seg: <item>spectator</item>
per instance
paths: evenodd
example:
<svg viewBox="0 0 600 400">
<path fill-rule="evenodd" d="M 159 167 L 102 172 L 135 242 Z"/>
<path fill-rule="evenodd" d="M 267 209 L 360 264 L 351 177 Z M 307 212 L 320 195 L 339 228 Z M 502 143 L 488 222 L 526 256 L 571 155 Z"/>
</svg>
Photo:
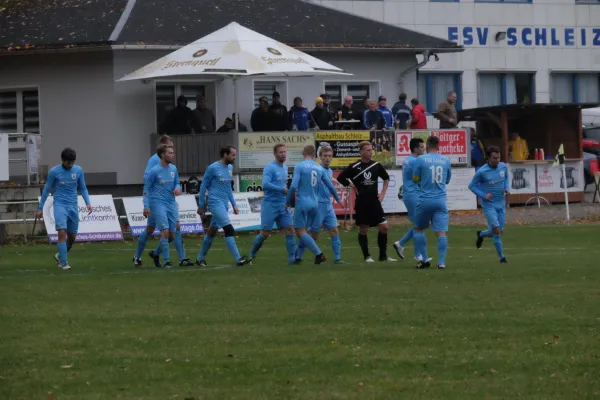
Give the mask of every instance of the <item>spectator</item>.
<svg viewBox="0 0 600 400">
<path fill-rule="evenodd" d="M 285 105 L 281 104 L 280 100 L 280 96 L 279 92 L 275 91 L 272 96 L 272 103 L 269 109 L 270 114 L 273 121 L 273 130 L 278 131 L 284 131 L 288 130 L 288 113 L 287 109 Z"/>
<path fill-rule="evenodd" d="M 485 164 L 486 158 L 485 153 L 486 155 L 485 147 L 483 143 L 479 138 L 475 130 L 471 130 L 471 165 L 477 169 Z"/>
<path fill-rule="evenodd" d="M 341 114 L 342 120 L 348 120 L 346 121 L 353 120 L 360 121 L 360 112 L 362 111 L 356 109 L 355 105 L 354 105 L 352 96 L 347 95 L 344 100 L 344 103 L 341 108 Z M 341 124 L 340 127 L 341 130 L 351 130 L 360 129 L 360 122 L 356 123 Z"/>
<path fill-rule="evenodd" d="M 394 118 L 392 112 L 386 107 L 387 101 L 386 97 L 384 96 L 379 96 L 378 101 L 378 110 L 383 114 L 385 121 L 385 127 L 388 128 L 392 128 L 394 125 Z"/>
<path fill-rule="evenodd" d="M 400 129 L 408 129 L 408 124 L 411 119 L 411 109 L 406 103 L 407 96 L 406 93 L 401 93 L 399 96 L 399 102 L 395 103 L 392 109 L 392 114 L 394 117 L 397 125 L 396 127 Z"/>
<path fill-rule="evenodd" d="M 412 108 L 411 113 L 411 118 L 410 129 L 427 129 L 427 120 L 425 114 L 425 110 L 423 105 L 419 104 L 418 99 L 414 98 L 411 101 Z"/>
<path fill-rule="evenodd" d="M 434 115 L 440 122 L 440 129 L 452 129 L 457 127 L 458 120 L 457 119 L 457 112 L 455 106 L 456 101 L 457 97 L 456 93 L 452 91 L 448 93 L 446 101 L 439 104 L 436 112 Z"/>
<path fill-rule="evenodd" d="M 231 117 L 227 117 L 225 120 L 224 125 L 223 125 L 215 132 L 220 133 L 225 133 L 235 131 L 235 123 L 234 123 L 236 115 L 234 112 Z M 238 121 L 238 132 L 247 132 L 247 130 L 246 126 L 242 124 Z"/>
<path fill-rule="evenodd" d="M 187 134 L 191 133 L 193 116 L 192 110 L 187 105 L 187 101 L 184 96 L 179 96 L 177 99 L 177 104 L 166 116 L 165 120 L 159 128 L 160 134 L 166 134 L 170 135 L 175 134 Z"/>
<path fill-rule="evenodd" d="M 335 121 L 337 117 L 336 114 L 335 110 L 331 107 L 331 96 L 325 93 L 320 96 L 323 100 L 324 106 L 324 108 L 331 116 L 332 121 Z"/>
<path fill-rule="evenodd" d="M 385 118 L 382 112 L 378 109 L 378 105 L 375 101 L 369 100 L 369 110 L 365 112 L 364 120 L 364 127 L 369 130 L 373 132 L 377 130 L 382 130 L 385 128 L 386 124 Z"/>
<path fill-rule="evenodd" d="M 519 132 L 512 132 L 511 139 L 508 143 L 509 151 L 509 161 L 521 161 L 529 159 L 529 152 L 528 145 L 525 139 L 521 138 Z"/>
<path fill-rule="evenodd" d="M 195 133 L 211 133 L 215 132 L 216 124 L 216 119 L 214 114 L 211 110 L 207 108 L 206 99 L 201 95 L 197 95 L 196 100 L 196 108 L 193 112 L 193 128 Z"/>
<path fill-rule="evenodd" d="M 290 109 L 288 113 L 288 129 L 296 131 L 307 131 L 309 128 L 309 124 L 310 114 L 308 109 L 304 108 L 302 104 L 302 100 L 299 96 L 294 99 L 294 105 Z"/>
<path fill-rule="evenodd" d="M 363 127 L 365 126 L 365 115 L 368 110 L 369 112 L 369 102 L 372 101 L 368 98 L 365 98 L 363 102 L 362 108 L 360 114 L 360 122 L 361 120 L 360 126 Z"/>
<path fill-rule="evenodd" d="M 269 111 L 269 106 L 267 97 L 262 96 L 259 100 L 259 106 L 252 112 L 251 119 L 251 127 L 254 132 L 262 132 L 273 131 L 273 119 Z"/>
<path fill-rule="evenodd" d="M 324 101 L 321 97 L 317 97 L 315 101 L 315 108 L 311 112 L 312 118 L 316 128 L 322 130 L 330 129 L 333 125 L 333 120 L 331 115 L 325 108 Z"/>
</svg>

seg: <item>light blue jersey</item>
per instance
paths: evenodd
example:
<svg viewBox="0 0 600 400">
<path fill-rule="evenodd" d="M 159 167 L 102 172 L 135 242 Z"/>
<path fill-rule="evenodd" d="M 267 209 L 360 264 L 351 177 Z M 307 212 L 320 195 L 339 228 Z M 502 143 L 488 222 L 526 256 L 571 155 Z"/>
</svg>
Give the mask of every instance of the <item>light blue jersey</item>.
<svg viewBox="0 0 600 400">
<path fill-rule="evenodd" d="M 410 155 L 404 159 L 403 164 L 402 172 L 403 180 L 403 196 L 417 195 L 419 192 L 419 188 L 418 184 L 413 181 L 413 171 L 416 164 L 417 157 Z"/>
<path fill-rule="evenodd" d="M 169 164 L 166 168 L 159 164 L 151 169 L 146 175 L 144 183 L 144 191 L 143 196 L 144 208 L 150 208 L 151 203 L 153 205 L 173 206 L 175 204 L 175 196 L 172 192 L 177 188 L 181 190 L 179 177 L 177 169 L 174 165 Z"/>
<path fill-rule="evenodd" d="M 73 207 L 77 208 L 78 200 L 77 192 L 79 190 L 86 204 L 91 205 L 88 192 L 85 182 L 83 170 L 80 166 L 75 165 L 70 169 L 65 169 L 61 164 L 54 167 L 49 171 L 48 175 L 39 204 L 39 210 L 42 210 L 51 189 L 53 189 L 53 197 L 55 206 L 60 205 L 64 207 Z"/>
<path fill-rule="evenodd" d="M 160 164 L 160 157 L 156 153 L 151 157 L 149 158 L 144 174 L 144 180 L 150 171 L 151 169 Z"/>
<path fill-rule="evenodd" d="M 285 204 L 286 197 L 284 193 L 288 177 L 288 167 L 284 164 L 280 164 L 275 161 L 273 161 L 266 165 L 263 171 L 263 177 L 262 181 L 264 196 L 263 202 L 278 203 Z"/>
<path fill-rule="evenodd" d="M 207 169 L 203 178 L 200 190 L 198 204 L 199 208 L 204 208 L 206 191 L 208 190 L 208 203 L 209 207 L 213 204 L 226 204 L 230 202 L 233 208 L 237 206 L 233 194 L 232 186 L 233 176 L 233 165 L 224 165 L 219 161 L 218 161 L 211 164 Z"/>
<path fill-rule="evenodd" d="M 500 162 L 496 168 L 492 168 L 489 164 L 487 164 L 478 169 L 469 185 L 469 189 L 479 197 L 482 199 L 482 207 L 485 208 L 491 205 L 505 205 L 505 192 L 509 190 L 509 176 L 507 167 L 505 163 Z M 492 197 L 490 200 L 486 199 L 488 193 L 492 193 Z"/>
<path fill-rule="evenodd" d="M 321 182 L 318 193 L 318 202 L 321 204 L 327 204 L 331 207 L 333 207 L 331 200 L 331 194 L 327 186 L 324 182 Z M 324 172 L 324 178 L 329 181 L 332 182 L 333 171 L 327 167 L 321 166 Z"/>
<path fill-rule="evenodd" d="M 429 202 L 442 200 L 446 200 L 446 185 L 449 184 L 451 177 L 451 163 L 448 157 L 435 153 L 428 153 L 417 158 L 413 168 L 413 182 L 418 183 L 420 190 L 420 200 L 423 202 Z"/>
<path fill-rule="evenodd" d="M 304 160 L 295 166 L 293 175 L 292 184 L 287 196 L 287 204 L 290 204 L 294 194 L 297 190 L 296 207 L 317 207 L 319 200 L 319 192 L 322 182 L 338 202 L 340 201 L 339 197 L 332 183 L 330 178 L 326 177 L 325 170 L 313 160 Z"/>
</svg>

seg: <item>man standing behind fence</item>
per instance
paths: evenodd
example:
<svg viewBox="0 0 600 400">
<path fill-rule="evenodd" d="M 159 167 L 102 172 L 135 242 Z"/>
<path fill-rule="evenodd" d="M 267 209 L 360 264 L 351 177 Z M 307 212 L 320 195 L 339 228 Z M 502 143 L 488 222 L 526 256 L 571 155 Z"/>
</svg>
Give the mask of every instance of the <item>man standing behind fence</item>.
<svg viewBox="0 0 600 400">
<path fill-rule="evenodd" d="M 52 188 L 53 190 L 53 207 L 56 230 L 58 234 L 58 240 L 57 244 L 58 250 L 54 257 L 60 269 L 67 270 L 71 268 L 68 263 L 67 255 L 76 239 L 79 222 L 78 197 L 77 192 L 79 190 L 86 204 L 88 214 L 92 213 L 92 208 L 84 178 L 82 167 L 74 164 L 76 159 L 76 153 L 73 149 L 65 148 L 61 154 L 62 163 L 52 168 L 49 172 L 39 204 L 37 217 L 42 219 L 44 205 Z"/>
</svg>

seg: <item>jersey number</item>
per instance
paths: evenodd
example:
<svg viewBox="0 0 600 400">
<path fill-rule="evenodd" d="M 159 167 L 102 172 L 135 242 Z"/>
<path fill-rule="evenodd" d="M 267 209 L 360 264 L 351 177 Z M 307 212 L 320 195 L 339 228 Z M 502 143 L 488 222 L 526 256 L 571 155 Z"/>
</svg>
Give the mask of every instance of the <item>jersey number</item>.
<svg viewBox="0 0 600 400">
<path fill-rule="evenodd" d="M 317 171 L 312 171 L 311 174 L 311 184 L 314 188 L 316 186 L 318 182 L 317 175 Z"/>
<path fill-rule="evenodd" d="M 441 184 L 443 183 L 443 167 L 441 166 L 432 166 L 430 167 L 432 179 L 432 183 Z"/>
</svg>

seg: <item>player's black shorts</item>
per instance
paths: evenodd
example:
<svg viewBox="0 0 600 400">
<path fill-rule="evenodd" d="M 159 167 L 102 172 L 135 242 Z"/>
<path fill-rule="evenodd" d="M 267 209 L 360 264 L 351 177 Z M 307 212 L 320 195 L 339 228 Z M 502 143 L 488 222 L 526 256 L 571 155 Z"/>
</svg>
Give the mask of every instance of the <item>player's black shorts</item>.
<svg viewBox="0 0 600 400">
<path fill-rule="evenodd" d="M 381 224 L 386 222 L 386 218 L 380 201 L 376 198 L 374 199 L 364 200 L 359 197 L 357 201 L 355 209 L 356 213 L 356 225 L 367 225 L 371 227 L 375 227 Z"/>
</svg>

